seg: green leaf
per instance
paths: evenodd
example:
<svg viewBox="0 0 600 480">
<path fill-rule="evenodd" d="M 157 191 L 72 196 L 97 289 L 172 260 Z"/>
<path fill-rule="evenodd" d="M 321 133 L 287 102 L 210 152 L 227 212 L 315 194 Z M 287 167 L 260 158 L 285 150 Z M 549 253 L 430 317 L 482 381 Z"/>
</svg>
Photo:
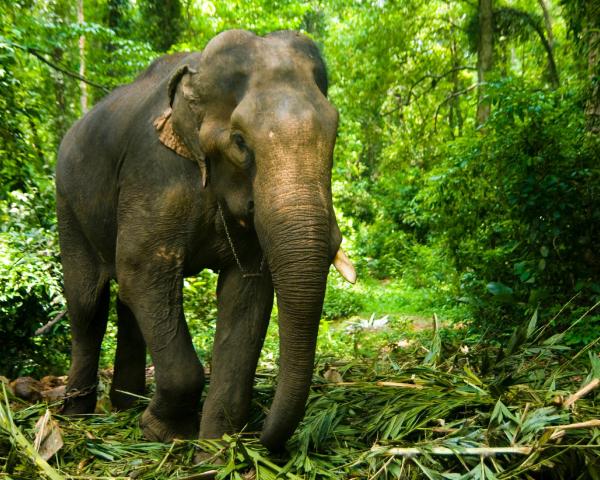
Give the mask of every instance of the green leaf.
<svg viewBox="0 0 600 480">
<path fill-rule="evenodd" d="M 489 282 L 486 287 L 489 292 L 494 296 L 509 297 L 513 295 L 513 289 L 504 284 L 500 282 Z"/>
<path fill-rule="evenodd" d="M 538 309 L 536 308 L 528 324 L 526 333 L 526 337 L 527 339 L 531 338 L 536 329 L 538 317 Z"/>
</svg>

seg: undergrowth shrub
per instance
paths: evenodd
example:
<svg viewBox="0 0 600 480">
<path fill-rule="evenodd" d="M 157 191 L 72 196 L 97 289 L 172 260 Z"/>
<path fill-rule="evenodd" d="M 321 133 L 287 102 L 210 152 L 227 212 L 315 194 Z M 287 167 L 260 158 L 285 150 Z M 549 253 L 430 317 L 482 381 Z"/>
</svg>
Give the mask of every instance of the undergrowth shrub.
<svg viewBox="0 0 600 480">
<path fill-rule="evenodd" d="M 9 193 L 6 200 L 0 202 L 0 374 L 10 377 L 53 373 L 62 374 L 66 368 L 69 349 L 68 327 L 66 321 L 57 322 L 45 335 L 35 336 L 35 331 L 65 309 L 61 283 L 62 272 L 58 256 L 59 252 L 54 215 L 54 193 L 50 181 L 45 185 L 30 188 L 28 192 L 14 191 Z"/>
<path fill-rule="evenodd" d="M 355 290 L 332 269 L 329 278 L 323 306 L 322 318 L 330 320 L 350 317 L 358 313 L 362 310 L 363 306 L 362 300 Z"/>
<path fill-rule="evenodd" d="M 521 311 L 562 304 L 579 291 L 578 304 L 585 305 L 598 299 L 600 294 L 599 270 L 600 174 L 598 167 L 600 139 L 586 133 L 583 115 L 584 96 L 560 90 L 553 92 L 533 90 L 516 81 L 506 81 L 490 86 L 493 103 L 493 113 L 485 127 L 485 135 L 474 134 L 457 139 L 447 144 L 440 163 L 431 173 L 417 197 L 423 221 L 427 222 L 435 238 L 442 242 L 460 275 L 460 298 L 472 306 L 482 327 L 510 325 L 516 323 Z"/>
<path fill-rule="evenodd" d="M 214 273 L 208 270 L 204 270 L 196 276 L 185 279 L 184 284 L 184 309 L 188 326 L 190 331 L 195 349 L 203 362 L 210 361 L 214 336 L 216 329 L 217 305 L 217 300 L 216 293 L 218 276 Z"/>
</svg>

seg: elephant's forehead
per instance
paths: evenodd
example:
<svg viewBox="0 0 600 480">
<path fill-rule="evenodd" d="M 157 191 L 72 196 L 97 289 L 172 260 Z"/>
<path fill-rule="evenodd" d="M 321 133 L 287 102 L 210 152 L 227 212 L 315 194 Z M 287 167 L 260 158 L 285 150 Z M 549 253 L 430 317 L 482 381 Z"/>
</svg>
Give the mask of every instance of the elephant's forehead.
<svg viewBox="0 0 600 480">
<path fill-rule="evenodd" d="M 310 67 L 310 63 L 309 59 L 302 55 L 288 44 L 282 42 L 277 39 L 265 38 L 262 43 L 265 47 L 260 49 L 260 53 L 256 56 L 253 73 L 276 72 L 296 72 L 304 70 Z"/>
<path fill-rule="evenodd" d="M 245 47 L 247 48 L 253 44 L 259 37 L 251 32 L 243 30 L 230 30 L 223 32 L 213 38 L 206 46 L 203 51 L 203 55 L 210 56 L 217 54 L 223 51 L 239 47 Z"/>
<path fill-rule="evenodd" d="M 290 41 L 290 38 L 279 36 L 260 37 L 250 32 L 242 30 L 230 30 L 217 36 L 208 44 L 203 52 L 203 61 L 213 69 L 221 67 L 221 74 L 244 74 L 248 76 L 254 76 L 276 72 L 302 72 L 309 73 L 317 60 L 310 51 L 299 47 L 303 43 Z"/>
</svg>

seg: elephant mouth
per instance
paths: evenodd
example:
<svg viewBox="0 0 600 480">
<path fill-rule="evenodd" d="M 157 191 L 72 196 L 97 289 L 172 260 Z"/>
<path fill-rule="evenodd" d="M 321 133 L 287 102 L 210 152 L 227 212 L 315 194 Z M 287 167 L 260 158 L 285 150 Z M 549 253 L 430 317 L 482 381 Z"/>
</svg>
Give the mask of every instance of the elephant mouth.
<svg viewBox="0 0 600 480">
<path fill-rule="evenodd" d="M 223 212 L 223 208 L 221 202 L 217 202 L 218 213 L 232 254 L 244 278 L 257 277 L 263 274 L 266 262 L 264 253 L 261 254 L 261 260 L 258 268 L 254 273 L 243 267 L 241 260 L 230 232 L 230 228 L 227 220 Z M 342 277 L 348 282 L 352 284 L 356 284 L 357 274 L 354 266 L 340 245 L 331 263 Z M 253 219 L 254 209 L 254 203 L 252 200 L 247 203 L 247 211 L 248 213 L 246 217 L 236 218 L 235 221 L 240 227 L 248 231 L 254 231 L 254 223 Z"/>
<path fill-rule="evenodd" d="M 223 212 L 223 208 L 219 201 L 217 204 L 218 215 L 223 227 L 230 251 L 241 273 L 243 278 L 261 277 L 266 269 L 266 261 L 264 253 L 261 252 L 261 259 L 258 267 L 254 270 L 244 266 L 240 259 L 240 255 L 230 232 L 230 225 L 228 225 L 228 220 Z M 253 231 L 253 220 L 249 220 L 251 223 L 245 223 L 244 219 L 238 219 L 235 220 L 237 224 L 246 230 Z"/>
<path fill-rule="evenodd" d="M 242 216 L 237 219 L 237 223 L 243 228 L 249 230 L 254 230 L 254 203 L 251 199 L 247 202 L 245 215 Z"/>
</svg>

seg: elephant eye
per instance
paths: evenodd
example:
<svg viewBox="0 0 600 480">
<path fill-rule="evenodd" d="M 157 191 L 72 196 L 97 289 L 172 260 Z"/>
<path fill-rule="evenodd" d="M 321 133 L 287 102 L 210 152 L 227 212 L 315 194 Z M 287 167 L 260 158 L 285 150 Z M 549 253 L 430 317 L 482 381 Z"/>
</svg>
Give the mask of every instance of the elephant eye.
<svg viewBox="0 0 600 480">
<path fill-rule="evenodd" d="M 233 133 L 231 137 L 233 141 L 240 150 L 245 152 L 245 151 L 249 150 L 247 145 L 244 139 L 241 134 L 237 133 Z"/>
</svg>

